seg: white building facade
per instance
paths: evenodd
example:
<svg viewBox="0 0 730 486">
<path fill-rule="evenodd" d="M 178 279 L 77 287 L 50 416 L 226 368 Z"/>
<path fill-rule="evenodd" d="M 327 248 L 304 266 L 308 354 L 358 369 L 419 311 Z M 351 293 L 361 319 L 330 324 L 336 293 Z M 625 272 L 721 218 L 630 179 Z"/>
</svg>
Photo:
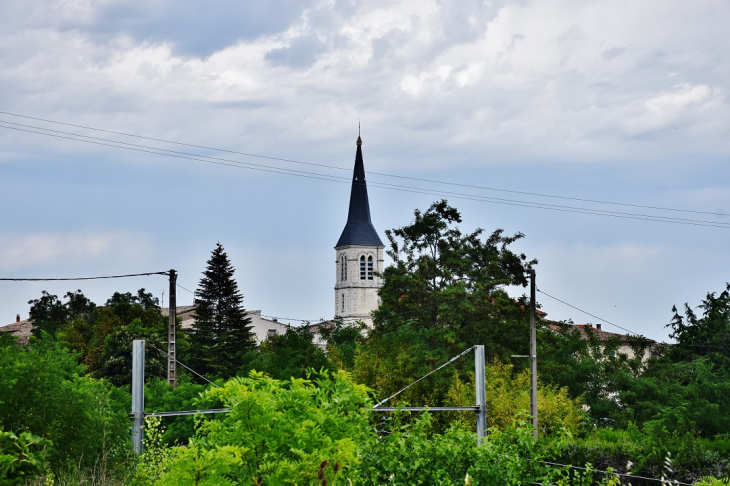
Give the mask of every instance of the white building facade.
<svg viewBox="0 0 730 486">
<path fill-rule="evenodd" d="M 377 292 L 382 285 L 382 278 L 376 274 L 383 272 L 384 258 L 384 246 L 371 221 L 362 152 L 362 140 L 358 135 L 356 155 L 347 223 L 335 247 L 336 253 L 335 316 L 340 317 L 347 322 L 361 321 L 372 327 L 372 312 L 377 309 L 380 303 Z"/>
</svg>

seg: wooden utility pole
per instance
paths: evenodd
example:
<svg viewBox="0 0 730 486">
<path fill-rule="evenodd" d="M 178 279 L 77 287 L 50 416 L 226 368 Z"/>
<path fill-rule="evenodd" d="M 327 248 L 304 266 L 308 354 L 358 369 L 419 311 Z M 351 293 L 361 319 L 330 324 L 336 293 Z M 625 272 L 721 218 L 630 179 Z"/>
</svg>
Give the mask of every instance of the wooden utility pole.
<svg viewBox="0 0 730 486">
<path fill-rule="evenodd" d="M 531 281 L 530 290 L 530 412 L 532 419 L 534 441 L 538 439 L 538 417 L 537 394 L 537 360 L 536 337 L 536 285 L 535 280 L 536 276 L 534 268 L 530 272 Z"/>
<path fill-rule="evenodd" d="M 176 286 L 177 272 L 172 268 L 169 272 L 169 317 L 168 340 L 168 382 L 172 387 L 177 387 L 176 334 Z"/>
</svg>

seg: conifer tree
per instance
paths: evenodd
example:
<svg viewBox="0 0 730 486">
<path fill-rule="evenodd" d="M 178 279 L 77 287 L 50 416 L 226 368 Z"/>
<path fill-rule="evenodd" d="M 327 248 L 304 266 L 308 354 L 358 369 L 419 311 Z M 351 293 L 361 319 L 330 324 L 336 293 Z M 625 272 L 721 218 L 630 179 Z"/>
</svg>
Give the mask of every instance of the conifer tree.
<svg viewBox="0 0 730 486">
<path fill-rule="evenodd" d="M 191 335 L 191 351 L 193 364 L 198 372 L 206 374 L 214 374 L 225 377 L 234 376 L 243 363 L 243 355 L 255 346 L 251 329 L 251 321 L 242 305 L 243 299 L 233 275 L 235 270 L 221 244 L 217 243 L 207 264 L 207 268 L 203 273 L 204 277 L 200 280 L 196 294 L 195 305 L 196 318 Z"/>
</svg>

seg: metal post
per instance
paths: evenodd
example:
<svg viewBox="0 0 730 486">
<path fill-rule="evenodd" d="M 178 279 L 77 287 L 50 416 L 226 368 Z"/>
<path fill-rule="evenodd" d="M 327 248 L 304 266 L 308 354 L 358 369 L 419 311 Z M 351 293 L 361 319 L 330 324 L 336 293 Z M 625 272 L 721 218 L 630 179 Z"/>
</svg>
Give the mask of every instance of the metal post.
<svg viewBox="0 0 730 486">
<path fill-rule="evenodd" d="M 530 275 L 531 279 L 530 298 L 530 414 L 532 418 L 533 432 L 534 440 L 538 440 L 538 417 L 537 394 L 537 360 L 536 337 L 536 286 L 535 281 L 536 275 L 534 269 L 530 269 Z"/>
<path fill-rule="evenodd" d="M 132 433 L 132 441 L 133 449 L 136 454 L 141 454 L 143 450 L 143 434 L 144 412 L 144 374 L 145 344 L 145 340 L 134 340 L 132 354 L 132 414 L 134 418 Z"/>
<path fill-rule="evenodd" d="M 168 383 L 173 387 L 177 387 L 176 350 L 176 283 L 177 275 L 175 270 L 171 269 L 169 273 L 169 317 L 168 340 Z"/>
<path fill-rule="evenodd" d="M 486 437 L 487 428 L 486 411 L 485 369 L 485 357 L 483 345 L 475 345 L 475 376 L 476 406 L 478 407 L 477 416 L 477 443 L 479 446 L 482 442 L 482 439 Z"/>
</svg>

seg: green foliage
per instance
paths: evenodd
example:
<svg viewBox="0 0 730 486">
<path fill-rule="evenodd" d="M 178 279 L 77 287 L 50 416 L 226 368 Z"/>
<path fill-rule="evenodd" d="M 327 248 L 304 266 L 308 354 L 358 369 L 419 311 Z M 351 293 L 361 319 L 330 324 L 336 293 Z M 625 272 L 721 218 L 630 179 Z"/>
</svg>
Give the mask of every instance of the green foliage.
<svg viewBox="0 0 730 486">
<path fill-rule="evenodd" d="M 167 468 L 171 460 L 175 454 L 175 448 L 166 447 L 164 437 L 165 431 L 161 424 L 161 419 L 157 417 L 146 417 L 143 428 L 144 433 L 143 444 L 143 453 L 137 462 L 137 468 L 134 483 L 142 485 L 147 484 L 153 484 L 160 479 L 161 476 L 167 472 Z"/>
<path fill-rule="evenodd" d="M 718 295 L 710 292 L 698 307 L 702 312 L 701 316 L 697 314 L 689 305 L 685 303 L 684 316 L 680 315 L 676 307 L 673 307 L 674 317 L 668 326 L 673 330 L 669 337 L 677 340 L 678 345 L 671 349 L 669 355 L 674 360 L 692 360 L 702 356 L 712 363 L 726 369 L 730 369 L 730 356 L 727 351 L 730 347 L 730 283 L 728 283 L 725 290 Z"/>
<path fill-rule="evenodd" d="M 151 412 L 191 410 L 198 408 L 198 400 L 208 387 L 192 382 L 189 376 L 182 374 L 177 387 L 173 388 L 168 384 L 166 379 L 154 378 L 147 380 L 145 386 L 145 412 Z M 161 444 L 170 446 L 177 445 L 187 445 L 190 438 L 195 434 L 195 416 L 179 416 L 177 417 L 167 417 L 161 420 Z M 218 408 L 217 404 L 213 404 L 209 402 L 207 406 L 215 405 L 214 408 Z"/>
<path fill-rule="evenodd" d="M 515 373 L 512 366 L 494 361 L 486 366 L 486 401 L 488 413 L 488 424 L 490 429 L 505 430 L 512 426 L 516 418 L 528 414 L 530 401 L 529 392 L 529 369 Z M 566 388 L 560 389 L 538 382 L 538 395 L 539 431 L 541 437 L 561 436 L 567 432 L 573 435 L 579 434 L 585 425 L 585 414 L 580 407 L 580 403 L 570 398 Z M 450 404 L 456 406 L 470 406 L 475 403 L 473 377 L 468 384 L 463 382 L 455 375 L 453 384 L 447 395 Z M 477 426 L 473 412 L 452 412 L 459 415 L 458 419 L 472 430 Z"/>
<path fill-rule="evenodd" d="M 314 334 L 305 326 L 296 328 L 291 326 L 284 334 L 268 336 L 265 341 L 261 343 L 258 350 L 249 353 L 247 365 L 242 368 L 242 374 L 247 373 L 250 368 L 265 372 L 275 379 L 286 380 L 293 378 L 303 378 L 308 374 L 310 369 L 332 369 L 330 362 L 321 348 L 313 343 Z"/>
<path fill-rule="evenodd" d="M 664 463 L 667 457 L 672 457 L 672 478 L 691 483 L 702 475 L 711 474 L 718 477 L 730 475 L 730 437 L 718 437 L 714 440 L 698 438 L 690 430 L 680 431 L 670 431 L 659 421 L 652 421 L 640 427 L 632 423 L 625 429 L 598 428 L 591 431 L 586 437 L 574 440 L 564 451 L 558 462 L 577 464 L 591 463 L 600 469 L 612 468 L 620 472 L 625 472 L 626 465 L 630 463 L 634 474 L 659 478 L 665 471 Z"/>
<path fill-rule="evenodd" d="M 526 256 L 512 252 L 508 247 L 524 235 L 504 236 L 500 229 L 485 237 L 481 229 L 464 235 L 455 225 L 461 222 L 461 215 L 444 201 L 439 201 L 423 213 L 416 209 L 414 221 L 409 225 L 386 232 L 390 243 L 389 255 L 396 261 L 383 272 L 383 287 L 378 291 L 383 304 L 374 313 L 374 328 L 369 334 L 367 344 L 359 347 L 354 360 L 354 372 L 358 379 L 384 396 L 393 393 L 468 347 L 477 344 L 484 344 L 487 357 L 508 360 L 511 354 L 528 352 L 529 318 L 527 301 L 524 297 L 515 300 L 501 288 L 508 285 L 527 285 L 525 273 L 536 261 L 528 261 Z M 408 390 L 401 399 L 414 404 L 442 405 L 450 386 L 450 378 L 439 374 Z M 473 361 L 466 359 L 454 364 L 464 380 L 468 377 Z"/>
<path fill-rule="evenodd" d="M 23 432 L 18 436 L 11 432 L 0 432 L 0 486 L 7 486 L 21 483 L 43 474 L 48 464 L 46 457 L 46 448 L 52 444 L 49 440 L 43 439 L 28 432 Z"/>
<path fill-rule="evenodd" d="M 352 478 L 358 462 L 357 446 L 369 433 L 369 412 L 364 408 L 368 401 L 366 387 L 354 384 L 346 372 L 341 371 L 331 376 L 326 372 L 313 375 L 311 380 L 295 379 L 288 382 L 273 379 L 253 371 L 247 378 L 235 378 L 226 383 L 224 387 L 208 390 L 206 399 L 219 401 L 233 410 L 224 417 L 202 422 L 194 440 L 186 447 L 179 447 L 158 484 L 223 484 L 228 485 L 327 484 L 337 484 L 341 477 Z"/>
<path fill-rule="evenodd" d="M 355 356 L 358 346 L 365 342 L 365 334 L 367 327 L 363 322 L 346 323 L 340 318 L 336 318 L 333 326 L 322 326 L 320 329 L 320 336 L 327 342 L 327 357 L 332 364 L 339 369 L 350 370 L 354 369 Z"/>
<path fill-rule="evenodd" d="M 146 327 L 140 319 L 136 318 L 126 326 L 119 326 L 104 338 L 104 345 L 100 359 L 99 376 L 103 376 L 116 386 L 121 387 L 130 385 L 132 378 L 132 358 L 131 353 L 133 340 L 145 340 L 145 380 L 154 377 L 165 377 L 167 369 L 167 357 L 157 350 L 166 347 L 157 328 Z"/>
<path fill-rule="evenodd" d="M 242 305 L 243 297 L 239 291 L 237 282 L 233 277 L 235 270 L 231 264 L 221 244 L 217 243 L 201 279 L 196 293 L 195 306 L 196 319 L 190 336 L 192 343 L 191 351 L 192 355 L 191 364 L 199 372 L 205 375 L 214 374 L 224 377 L 232 377 L 244 363 L 247 352 L 256 347 L 250 325 L 251 321 Z"/>
<path fill-rule="evenodd" d="M 442 434 L 435 432 L 430 414 L 421 414 L 413 423 L 403 425 L 401 416 L 396 414 L 386 420 L 387 425 L 379 437 L 372 435 L 363 448 L 359 482 L 366 485 L 396 484 L 421 485 L 449 485 L 468 484 L 494 486 L 529 484 L 534 481 L 544 481 L 551 473 L 551 468 L 542 462 L 564 447 L 566 436 L 558 436 L 555 441 L 533 442 L 531 425 L 519 418 L 502 431 L 492 431 L 481 447 L 476 447 L 476 434 L 459 427 L 452 427 Z"/>
<path fill-rule="evenodd" d="M 30 431 L 53 442 L 53 447 L 49 448 L 48 458 L 55 470 L 72 464 L 83 465 L 93 464 L 102 454 L 114 460 L 124 457 L 128 444 L 128 422 L 125 411 L 129 409 L 128 400 L 123 393 L 110 387 L 107 383 L 84 376 L 84 369 L 69 352 L 45 333 L 40 339 L 33 339 L 28 346 L 18 347 L 13 338 L 6 335 L 0 336 L 0 429 L 19 433 Z"/>
</svg>

